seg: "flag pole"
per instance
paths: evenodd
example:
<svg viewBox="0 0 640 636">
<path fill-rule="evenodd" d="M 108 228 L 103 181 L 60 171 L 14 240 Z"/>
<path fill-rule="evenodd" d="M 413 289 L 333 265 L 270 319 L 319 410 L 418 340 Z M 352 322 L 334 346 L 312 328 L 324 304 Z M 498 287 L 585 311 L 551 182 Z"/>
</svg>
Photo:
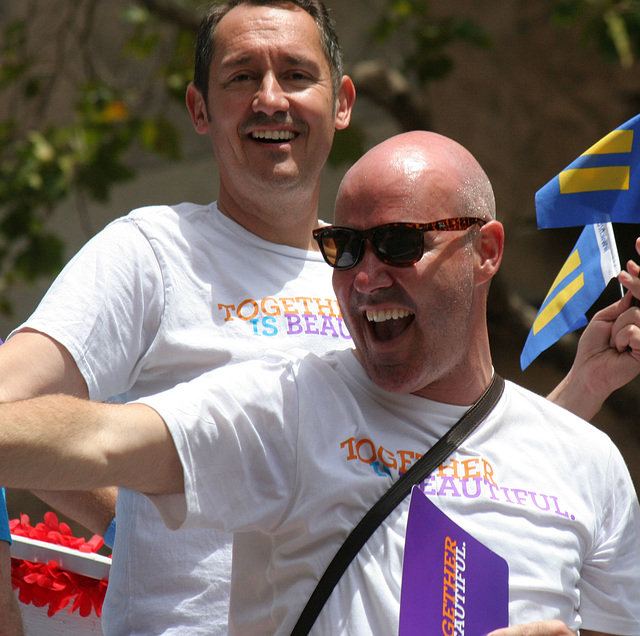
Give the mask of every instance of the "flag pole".
<svg viewBox="0 0 640 636">
<path fill-rule="evenodd" d="M 611 224 L 611 231 L 612 241 L 613 245 L 612 245 L 615 249 L 617 256 L 618 263 L 620 263 L 619 251 L 617 245 L 617 241 L 615 235 L 615 230 L 613 224 Z M 622 284 L 618 280 L 618 284 L 621 298 L 624 298 L 626 291 Z M 621 270 L 621 265 L 620 268 Z"/>
</svg>

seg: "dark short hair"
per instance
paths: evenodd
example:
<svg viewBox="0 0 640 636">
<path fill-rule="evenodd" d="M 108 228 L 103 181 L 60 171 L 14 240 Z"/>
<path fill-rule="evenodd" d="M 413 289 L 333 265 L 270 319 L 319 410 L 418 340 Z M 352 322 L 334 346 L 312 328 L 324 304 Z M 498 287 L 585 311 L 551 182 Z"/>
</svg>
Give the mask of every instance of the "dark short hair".
<svg viewBox="0 0 640 636">
<path fill-rule="evenodd" d="M 222 18 L 234 8 L 243 4 L 255 6 L 285 6 L 289 4 L 297 6 L 307 12 L 314 20 L 318 29 L 323 50 L 330 67 L 334 95 L 337 95 L 343 74 L 343 66 L 342 55 L 334 22 L 329 15 L 328 11 L 322 0 L 223 0 L 211 7 L 201 22 L 196 44 L 194 74 L 194 84 L 204 98 L 206 105 L 208 95 L 210 66 L 215 52 L 215 31 Z"/>
</svg>

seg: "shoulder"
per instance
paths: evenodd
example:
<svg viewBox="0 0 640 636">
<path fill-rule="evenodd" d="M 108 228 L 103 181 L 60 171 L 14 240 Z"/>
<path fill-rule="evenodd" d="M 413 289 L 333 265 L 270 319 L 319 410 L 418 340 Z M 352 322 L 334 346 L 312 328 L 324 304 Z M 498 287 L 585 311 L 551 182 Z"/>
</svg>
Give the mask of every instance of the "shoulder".
<svg viewBox="0 0 640 636">
<path fill-rule="evenodd" d="M 505 394 L 502 402 L 503 414 L 511 424 L 530 429 L 540 437 L 546 435 L 552 437 L 556 443 L 578 448 L 589 446 L 603 450 L 610 449 L 613 445 L 608 435 L 588 422 L 541 396 L 521 386 L 510 381 L 505 381 Z"/>
<path fill-rule="evenodd" d="M 216 216 L 217 207 L 213 204 L 203 205 L 186 202 L 174 205 L 158 205 L 146 206 L 134 209 L 127 216 L 122 217 L 122 221 L 135 224 L 144 231 L 157 231 L 161 227 L 176 228 L 199 224 L 204 222 L 211 223 Z"/>
<path fill-rule="evenodd" d="M 290 394 L 294 392 L 312 390 L 307 387 L 314 387 L 333 382 L 332 378 L 338 373 L 334 364 L 333 353 L 318 356 L 305 350 L 293 348 L 287 351 L 270 350 L 253 359 L 228 365 L 205 372 L 200 376 L 180 385 L 178 390 L 184 393 L 203 396 L 234 396 L 236 400 L 241 394 L 244 400 L 261 400 L 274 393 Z"/>
<path fill-rule="evenodd" d="M 511 410 L 517 412 L 525 412 L 530 413 L 532 417 L 544 417 L 553 422 L 564 422 L 572 426 L 577 426 L 591 428 L 595 428 L 587 422 L 565 409 L 559 406 L 542 396 L 524 387 L 509 380 L 505 380 L 505 391 L 504 396 L 506 400 L 506 405 Z"/>
<path fill-rule="evenodd" d="M 215 204 L 203 205 L 188 203 L 181 203 L 176 205 L 159 205 L 136 208 L 127 215 L 111 223 L 104 231 L 105 239 L 120 240 L 133 246 L 146 243 L 147 249 L 159 263 L 162 269 L 166 269 L 166 263 L 180 263 L 173 268 L 174 274 L 180 271 L 183 275 L 192 271 L 194 262 L 208 263 L 216 251 L 230 242 L 223 237 L 219 227 L 219 214 Z"/>
<path fill-rule="evenodd" d="M 575 493 L 579 492 L 588 499 L 603 501 L 611 494 L 612 489 L 619 488 L 620 492 L 632 489 L 629 473 L 621 452 L 606 433 L 541 396 L 511 382 L 506 382 L 504 395 L 489 419 L 490 424 L 484 433 L 483 441 L 496 452 L 510 458 L 514 465 L 535 467 L 536 473 L 554 475 L 558 482 L 567 485 Z"/>
</svg>

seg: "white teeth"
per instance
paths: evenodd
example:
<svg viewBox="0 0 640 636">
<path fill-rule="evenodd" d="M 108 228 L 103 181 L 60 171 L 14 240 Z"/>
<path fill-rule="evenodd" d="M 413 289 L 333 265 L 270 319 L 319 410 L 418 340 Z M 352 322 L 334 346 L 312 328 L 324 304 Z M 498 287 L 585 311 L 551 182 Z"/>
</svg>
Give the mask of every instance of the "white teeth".
<svg viewBox="0 0 640 636">
<path fill-rule="evenodd" d="M 371 322 L 383 322 L 392 319 L 397 319 L 406 317 L 411 315 L 410 311 L 401 309 L 393 308 L 395 309 L 377 310 L 378 311 L 366 310 L 366 319 Z"/>
<path fill-rule="evenodd" d="M 256 131 L 251 134 L 252 138 L 256 139 L 279 140 L 292 140 L 295 136 L 294 132 L 290 131 L 284 131 L 266 130 L 264 131 Z"/>
</svg>

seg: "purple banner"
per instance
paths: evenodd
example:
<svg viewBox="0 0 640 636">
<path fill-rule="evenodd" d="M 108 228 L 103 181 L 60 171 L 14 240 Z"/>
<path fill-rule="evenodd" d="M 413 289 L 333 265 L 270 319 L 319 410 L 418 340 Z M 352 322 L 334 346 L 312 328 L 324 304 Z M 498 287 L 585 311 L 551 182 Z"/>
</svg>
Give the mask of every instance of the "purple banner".
<svg viewBox="0 0 640 636">
<path fill-rule="evenodd" d="M 413 487 L 406 534 L 401 599 L 399 636 L 465 636 L 483 636 L 495 629 L 508 627 L 508 563 L 467 533 L 435 506 L 418 488 Z"/>
</svg>

